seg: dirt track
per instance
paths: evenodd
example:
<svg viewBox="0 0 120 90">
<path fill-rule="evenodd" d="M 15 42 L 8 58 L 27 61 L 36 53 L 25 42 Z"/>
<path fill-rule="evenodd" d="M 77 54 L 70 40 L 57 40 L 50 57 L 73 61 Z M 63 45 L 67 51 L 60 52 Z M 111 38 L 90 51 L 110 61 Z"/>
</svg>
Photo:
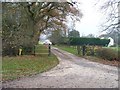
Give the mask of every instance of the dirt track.
<svg viewBox="0 0 120 90">
<path fill-rule="evenodd" d="M 49 71 L 44 73 L 28 77 L 22 78 L 18 80 L 10 81 L 12 82 L 3 83 L 3 87 L 6 88 L 118 88 L 118 71 L 117 67 L 115 67 L 107 65 L 100 64 L 95 62 L 91 62 L 82 58 L 78 57 L 74 55 L 58 49 L 56 48 L 52 48 L 52 52 L 59 58 L 60 62 L 56 67 Z"/>
</svg>

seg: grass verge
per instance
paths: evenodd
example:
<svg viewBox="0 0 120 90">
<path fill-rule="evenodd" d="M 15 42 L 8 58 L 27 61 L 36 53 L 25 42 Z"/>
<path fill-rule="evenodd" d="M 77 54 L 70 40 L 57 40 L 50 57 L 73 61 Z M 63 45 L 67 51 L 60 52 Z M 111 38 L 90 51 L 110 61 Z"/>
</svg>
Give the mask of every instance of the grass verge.
<svg viewBox="0 0 120 90">
<path fill-rule="evenodd" d="M 83 56 L 83 58 L 84 58 L 91 61 L 101 63 L 107 65 L 109 65 L 118 67 L 120 64 L 120 62 L 115 60 L 110 61 L 108 60 L 103 59 L 93 56 Z"/>
<path fill-rule="evenodd" d="M 56 56 L 52 54 L 51 55 L 51 56 L 46 55 L 38 56 L 40 55 L 35 56 L 31 55 L 27 55 L 12 57 L 7 57 L 9 56 L 3 57 L 2 62 L 2 82 L 8 81 L 11 80 L 17 79 L 21 77 L 28 76 L 44 72 L 51 69 L 52 68 L 56 66 L 59 62 Z"/>
<path fill-rule="evenodd" d="M 106 48 L 112 49 L 116 51 L 120 51 L 120 47 L 103 47 Z"/>
<path fill-rule="evenodd" d="M 82 56 L 77 54 L 77 50 L 76 49 L 74 45 L 74 47 L 70 46 L 64 46 L 60 45 L 58 46 L 54 46 L 60 49 L 64 50 L 73 54 L 86 59 L 91 61 L 100 63 L 104 64 L 118 67 L 120 64 L 120 62 L 115 60 L 111 61 L 109 60 L 103 59 L 93 56 Z"/>
</svg>

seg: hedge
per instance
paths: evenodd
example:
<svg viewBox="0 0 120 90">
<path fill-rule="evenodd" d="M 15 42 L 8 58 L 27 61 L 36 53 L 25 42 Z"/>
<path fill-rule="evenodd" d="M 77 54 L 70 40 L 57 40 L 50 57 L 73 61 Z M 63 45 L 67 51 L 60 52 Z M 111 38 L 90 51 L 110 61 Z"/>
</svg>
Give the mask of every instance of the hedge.
<svg viewBox="0 0 120 90">
<path fill-rule="evenodd" d="M 110 40 L 111 39 L 107 39 L 93 38 L 86 38 L 80 37 L 82 38 L 69 38 L 69 44 L 72 45 L 94 45 L 103 46 L 107 46 L 109 44 Z"/>
<path fill-rule="evenodd" d="M 107 48 L 98 48 L 100 49 L 96 49 L 95 53 L 96 51 L 96 56 L 104 59 L 111 60 L 119 60 L 119 56 L 118 58 L 119 54 L 116 50 L 115 50 Z"/>
</svg>

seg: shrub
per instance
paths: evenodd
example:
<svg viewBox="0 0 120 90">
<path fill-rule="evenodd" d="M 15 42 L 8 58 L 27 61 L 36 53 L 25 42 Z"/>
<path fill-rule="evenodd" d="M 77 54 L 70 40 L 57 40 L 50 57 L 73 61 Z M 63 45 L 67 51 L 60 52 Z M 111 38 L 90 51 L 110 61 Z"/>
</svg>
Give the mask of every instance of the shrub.
<svg viewBox="0 0 120 90">
<path fill-rule="evenodd" d="M 33 54 L 34 48 L 34 46 L 23 46 L 22 49 L 23 49 L 23 53 L 21 54 L 25 55 L 29 55 Z"/>
<path fill-rule="evenodd" d="M 100 57 L 104 59 L 111 60 L 118 60 L 119 59 L 118 56 L 118 52 L 114 50 L 106 48 L 98 48 L 100 49 L 96 49 L 96 56 Z"/>
<path fill-rule="evenodd" d="M 86 55 L 89 56 L 94 56 L 95 48 L 94 46 L 87 46 L 86 51 Z"/>
<path fill-rule="evenodd" d="M 9 45 L 10 46 L 4 47 L 3 45 L 2 50 L 2 56 L 8 56 L 6 55 L 10 56 L 14 56 L 18 55 L 18 47 L 13 47 Z"/>
</svg>

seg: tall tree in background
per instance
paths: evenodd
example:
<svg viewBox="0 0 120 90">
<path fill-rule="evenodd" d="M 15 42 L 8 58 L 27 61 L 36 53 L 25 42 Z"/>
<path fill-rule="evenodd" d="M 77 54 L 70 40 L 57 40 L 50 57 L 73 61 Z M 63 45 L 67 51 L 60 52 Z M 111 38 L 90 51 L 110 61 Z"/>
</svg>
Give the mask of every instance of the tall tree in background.
<svg viewBox="0 0 120 90">
<path fill-rule="evenodd" d="M 71 32 L 70 30 L 68 37 L 80 37 L 79 31 L 73 30 Z"/>
<path fill-rule="evenodd" d="M 63 41 L 63 34 L 61 30 L 56 30 L 52 31 L 51 35 L 49 37 L 50 41 L 54 44 L 61 44 Z"/>
<path fill-rule="evenodd" d="M 91 38 L 95 38 L 94 34 L 89 34 L 85 37 Z"/>
</svg>

